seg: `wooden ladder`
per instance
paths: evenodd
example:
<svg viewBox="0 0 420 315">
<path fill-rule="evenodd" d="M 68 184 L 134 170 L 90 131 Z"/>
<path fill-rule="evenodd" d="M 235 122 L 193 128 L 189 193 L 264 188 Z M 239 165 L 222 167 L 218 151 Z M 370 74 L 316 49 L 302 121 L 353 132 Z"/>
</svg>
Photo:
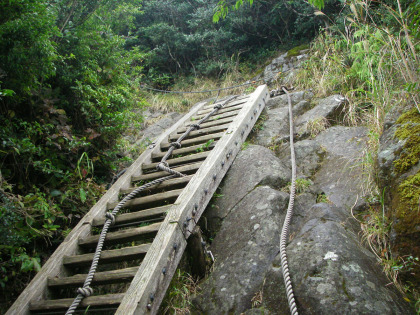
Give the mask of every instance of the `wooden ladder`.
<svg viewBox="0 0 420 315">
<path fill-rule="evenodd" d="M 239 97 L 227 104 L 182 142 L 182 148 L 174 150 L 172 157 L 167 161 L 170 167 L 188 176 L 168 180 L 140 194 L 126 204 L 116 219 L 116 223 L 107 235 L 97 271 L 92 284 L 95 293 L 81 302 L 78 311 L 82 312 L 108 314 L 156 314 L 187 244 L 187 240 L 215 191 L 262 111 L 269 96 L 267 86 L 258 86 L 254 93 Z M 213 109 L 214 104 L 202 102 L 193 107 L 191 111 L 162 135 L 145 151 L 79 222 L 53 254 L 11 307 L 6 314 L 10 315 L 33 314 L 64 314 L 76 295 L 75 289 L 82 286 L 92 259 L 106 212 L 114 208 L 122 196 L 148 181 L 169 175 L 164 172 L 156 170 L 156 166 L 169 147 L 170 142 L 175 141 L 188 126 L 201 118 Z"/>
</svg>

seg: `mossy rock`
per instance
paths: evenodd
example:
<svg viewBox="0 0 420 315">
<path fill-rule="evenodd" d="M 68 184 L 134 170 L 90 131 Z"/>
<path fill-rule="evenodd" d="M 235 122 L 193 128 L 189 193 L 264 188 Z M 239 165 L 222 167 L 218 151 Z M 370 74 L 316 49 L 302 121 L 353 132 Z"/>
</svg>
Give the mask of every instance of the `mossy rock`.
<svg viewBox="0 0 420 315">
<path fill-rule="evenodd" d="M 409 255 L 420 258 L 420 203 L 420 169 L 419 165 L 420 157 L 420 114 L 416 108 L 414 108 L 402 114 L 396 122 L 395 138 L 403 142 L 402 149 L 398 153 L 397 158 L 393 163 L 394 173 L 396 177 L 394 182 L 390 184 L 391 203 L 392 213 L 390 213 L 393 224 L 393 230 L 397 236 L 393 244 L 393 251 L 400 256 Z M 416 281 L 420 281 L 420 268 L 417 266 L 414 271 Z"/>
<path fill-rule="evenodd" d="M 287 57 L 292 57 L 300 55 L 300 53 L 302 50 L 309 49 L 309 44 L 304 44 L 299 46 L 298 46 L 291 49 L 287 52 Z"/>
</svg>

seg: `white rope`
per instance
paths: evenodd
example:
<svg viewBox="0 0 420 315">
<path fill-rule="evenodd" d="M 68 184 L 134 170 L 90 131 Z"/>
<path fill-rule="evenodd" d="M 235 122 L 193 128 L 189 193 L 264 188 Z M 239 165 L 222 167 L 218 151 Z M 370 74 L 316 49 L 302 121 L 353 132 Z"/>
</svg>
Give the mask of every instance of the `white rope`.
<svg viewBox="0 0 420 315">
<path fill-rule="evenodd" d="M 284 282 L 289 305 L 289 308 L 292 315 L 297 315 L 298 313 L 296 303 L 294 297 L 293 289 L 289 272 L 286 250 L 286 245 L 288 234 L 288 230 L 293 212 L 294 201 L 296 188 L 295 186 L 296 182 L 296 162 L 295 157 L 293 135 L 294 133 L 293 122 L 292 105 L 290 96 L 287 90 L 283 87 L 283 91 L 287 94 L 289 107 L 290 140 L 290 145 L 292 168 L 292 179 L 291 183 L 289 203 L 281 234 L 280 239 L 280 249 L 281 263 L 283 275 Z"/>
</svg>

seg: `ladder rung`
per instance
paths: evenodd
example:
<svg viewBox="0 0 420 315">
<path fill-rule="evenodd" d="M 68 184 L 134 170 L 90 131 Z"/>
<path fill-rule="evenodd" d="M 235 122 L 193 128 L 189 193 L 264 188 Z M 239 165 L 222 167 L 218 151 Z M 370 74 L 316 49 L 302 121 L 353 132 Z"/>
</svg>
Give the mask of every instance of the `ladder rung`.
<svg viewBox="0 0 420 315">
<path fill-rule="evenodd" d="M 118 306 L 121 302 L 125 294 L 108 294 L 106 295 L 102 295 L 86 297 L 80 304 L 79 308 L 94 307 L 105 307 Z M 74 298 L 67 298 L 65 299 L 47 300 L 35 301 L 30 303 L 30 310 L 33 311 L 58 310 L 64 310 L 68 308 L 73 303 Z"/>
<path fill-rule="evenodd" d="M 208 118 L 209 119 L 205 121 L 207 122 L 210 122 L 219 120 L 224 119 L 230 117 L 236 116 L 240 110 L 241 109 L 238 109 L 233 111 L 221 114 L 216 113 L 216 114 Z M 202 118 L 198 117 L 196 118 L 194 115 L 195 120 L 191 120 L 186 123 L 185 122 L 185 126 L 188 126 L 195 123 Z"/>
<path fill-rule="evenodd" d="M 140 205 L 148 204 L 153 202 L 162 201 L 169 199 L 172 199 L 178 197 L 182 191 L 182 189 L 178 189 L 176 190 L 168 191 L 166 192 L 158 193 L 151 195 L 133 199 L 125 203 L 123 207 L 121 208 L 131 208 L 136 207 Z M 113 209 L 117 206 L 118 202 L 113 202 L 115 203 L 108 203 L 107 205 L 107 209 L 109 210 Z"/>
<path fill-rule="evenodd" d="M 240 96 L 236 98 L 236 99 L 229 103 L 224 106 L 224 107 L 228 107 L 237 105 L 237 104 L 242 102 L 246 102 L 249 97 L 249 95 L 243 95 L 245 96 Z M 203 109 L 213 109 L 213 107 L 217 104 L 221 104 L 225 101 L 222 100 L 214 104 L 209 104 L 204 106 Z"/>
<path fill-rule="evenodd" d="M 198 136 L 226 130 L 229 126 L 231 124 L 222 124 L 224 125 L 220 125 L 208 128 L 196 130 L 191 132 L 189 135 L 189 137 L 194 137 Z M 170 141 L 174 141 L 178 139 L 181 135 L 181 134 L 176 132 L 172 134 L 169 136 Z"/>
<path fill-rule="evenodd" d="M 237 110 L 240 110 L 243 106 L 243 102 L 242 104 L 238 104 L 234 106 L 229 107 L 225 107 L 218 110 L 214 115 L 218 115 L 229 112 Z M 196 116 L 193 117 L 196 119 L 200 119 L 202 118 L 213 110 L 214 109 L 210 109 L 206 110 L 202 110 L 198 112 Z"/>
<path fill-rule="evenodd" d="M 204 151 L 206 152 L 202 152 L 185 156 L 177 158 L 168 159 L 167 162 L 170 166 L 189 163 L 198 161 L 203 160 L 210 154 L 210 151 Z M 160 162 L 154 162 L 156 163 L 144 164 L 142 165 L 142 169 L 145 171 L 151 170 L 155 170 L 157 166 Z"/>
<path fill-rule="evenodd" d="M 195 152 L 202 147 L 202 143 L 198 145 L 192 146 L 184 148 L 174 150 L 173 153 L 173 155 L 178 155 L 183 154 L 194 153 Z M 155 159 L 160 159 L 164 156 L 166 152 L 160 152 L 156 153 L 152 153 L 152 159 L 157 160 Z M 216 145 L 217 141 L 216 139 L 208 148 L 208 149 L 212 149 Z"/>
<path fill-rule="evenodd" d="M 150 248 L 151 244 L 143 244 L 137 246 L 122 248 L 123 249 L 106 250 L 102 251 L 100 261 L 100 263 L 110 263 L 136 259 L 141 258 L 145 255 Z M 86 266 L 91 264 L 93 259 L 94 255 L 93 253 L 86 254 L 69 256 L 63 256 L 63 264 L 67 266 L 73 265 L 74 267 L 79 266 Z"/>
<path fill-rule="evenodd" d="M 170 188 L 174 186 L 178 186 L 183 184 L 187 184 L 191 179 L 193 175 L 189 175 L 187 176 L 174 178 L 161 183 L 154 187 L 151 187 L 150 190 L 157 189 L 161 189 Z M 132 187 L 128 188 L 122 189 L 120 191 L 121 194 L 128 194 L 135 190 L 135 189 L 139 187 Z"/>
<path fill-rule="evenodd" d="M 116 283 L 127 282 L 131 281 L 134 277 L 139 267 L 134 267 L 128 268 L 109 271 L 100 272 L 96 272 L 93 278 L 93 283 L 98 285 Z M 83 285 L 86 279 L 87 274 L 78 274 L 69 277 L 57 278 L 48 278 L 48 286 L 51 287 L 69 287 L 67 286 L 75 287 Z"/>
<path fill-rule="evenodd" d="M 198 137 L 186 140 L 182 142 L 183 147 L 184 146 L 206 142 L 212 139 L 217 140 L 215 139 L 220 139 L 224 134 L 224 132 L 219 132 L 221 133 L 212 134 Z M 165 143 L 161 143 L 161 149 L 168 149 L 170 144 L 167 142 Z"/>
<path fill-rule="evenodd" d="M 173 205 L 165 205 L 167 206 L 158 207 L 139 211 L 135 212 L 127 213 L 116 216 L 115 224 L 117 227 L 120 223 L 121 224 L 138 221 L 153 217 L 163 216 L 172 206 Z M 92 225 L 95 226 L 103 226 L 105 222 L 105 218 L 94 219 Z"/>
<path fill-rule="evenodd" d="M 206 122 L 200 125 L 200 130 L 211 127 L 224 124 L 230 123 L 233 121 L 234 117 L 228 117 L 228 118 L 212 121 Z M 182 133 L 186 131 L 187 129 L 187 127 L 180 127 L 177 132 L 180 133 Z"/>
<path fill-rule="evenodd" d="M 168 173 L 163 171 L 153 173 L 140 175 L 141 176 L 132 176 L 132 181 L 151 180 L 170 175 Z M 178 167 L 174 167 L 173 169 L 179 172 L 184 173 L 195 171 L 199 169 L 199 168 L 203 162 L 198 162 L 196 163 L 195 163 Z"/>
<path fill-rule="evenodd" d="M 157 222 L 159 223 L 154 223 L 146 226 L 134 228 L 127 229 L 114 232 L 109 232 L 106 237 L 105 243 L 110 244 L 120 243 L 132 241 L 140 239 L 146 235 L 154 234 L 158 232 L 159 228 L 160 228 L 161 222 Z M 86 247 L 96 247 L 100 236 L 99 234 L 97 235 L 93 235 L 80 239 L 79 240 L 79 246 Z"/>
</svg>

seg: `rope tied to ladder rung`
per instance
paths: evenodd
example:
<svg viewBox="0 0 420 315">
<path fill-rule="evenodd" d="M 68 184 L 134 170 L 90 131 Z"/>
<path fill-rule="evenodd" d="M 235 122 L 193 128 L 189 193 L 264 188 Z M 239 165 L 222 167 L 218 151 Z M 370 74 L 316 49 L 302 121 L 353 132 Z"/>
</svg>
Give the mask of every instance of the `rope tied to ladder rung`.
<svg viewBox="0 0 420 315">
<path fill-rule="evenodd" d="M 189 135 L 191 131 L 200 128 L 200 124 L 206 121 L 209 117 L 213 115 L 231 101 L 238 97 L 238 95 L 230 97 L 219 106 L 215 107 L 212 111 L 195 124 L 189 126 L 182 136 L 180 136 L 177 141 L 171 143 L 169 147 L 168 151 L 158 164 L 157 169 L 168 173 L 171 175 L 156 179 L 137 188 L 122 199 L 112 211 L 105 214 L 105 222 L 97 244 L 91 266 L 85 281 L 82 287 L 77 289 L 77 295 L 68 309 L 65 315 L 70 315 L 74 313 L 81 302 L 86 297 L 93 295 L 93 290 L 90 286 L 96 271 L 102 251 L 106 236 L 110 227 L 116 223 L 118 213 L 123 206 L 137 195 L 144 190 L 148 189 L 170 179 L 187 176 L 186 175 L 170 168 L 169 164 L 166 161 L 172 154 L 175 148 L 181 148 L 181 141 Z M 217 102 L 220 91 L 219 92 L 213 104 Z"/>
</svg>

